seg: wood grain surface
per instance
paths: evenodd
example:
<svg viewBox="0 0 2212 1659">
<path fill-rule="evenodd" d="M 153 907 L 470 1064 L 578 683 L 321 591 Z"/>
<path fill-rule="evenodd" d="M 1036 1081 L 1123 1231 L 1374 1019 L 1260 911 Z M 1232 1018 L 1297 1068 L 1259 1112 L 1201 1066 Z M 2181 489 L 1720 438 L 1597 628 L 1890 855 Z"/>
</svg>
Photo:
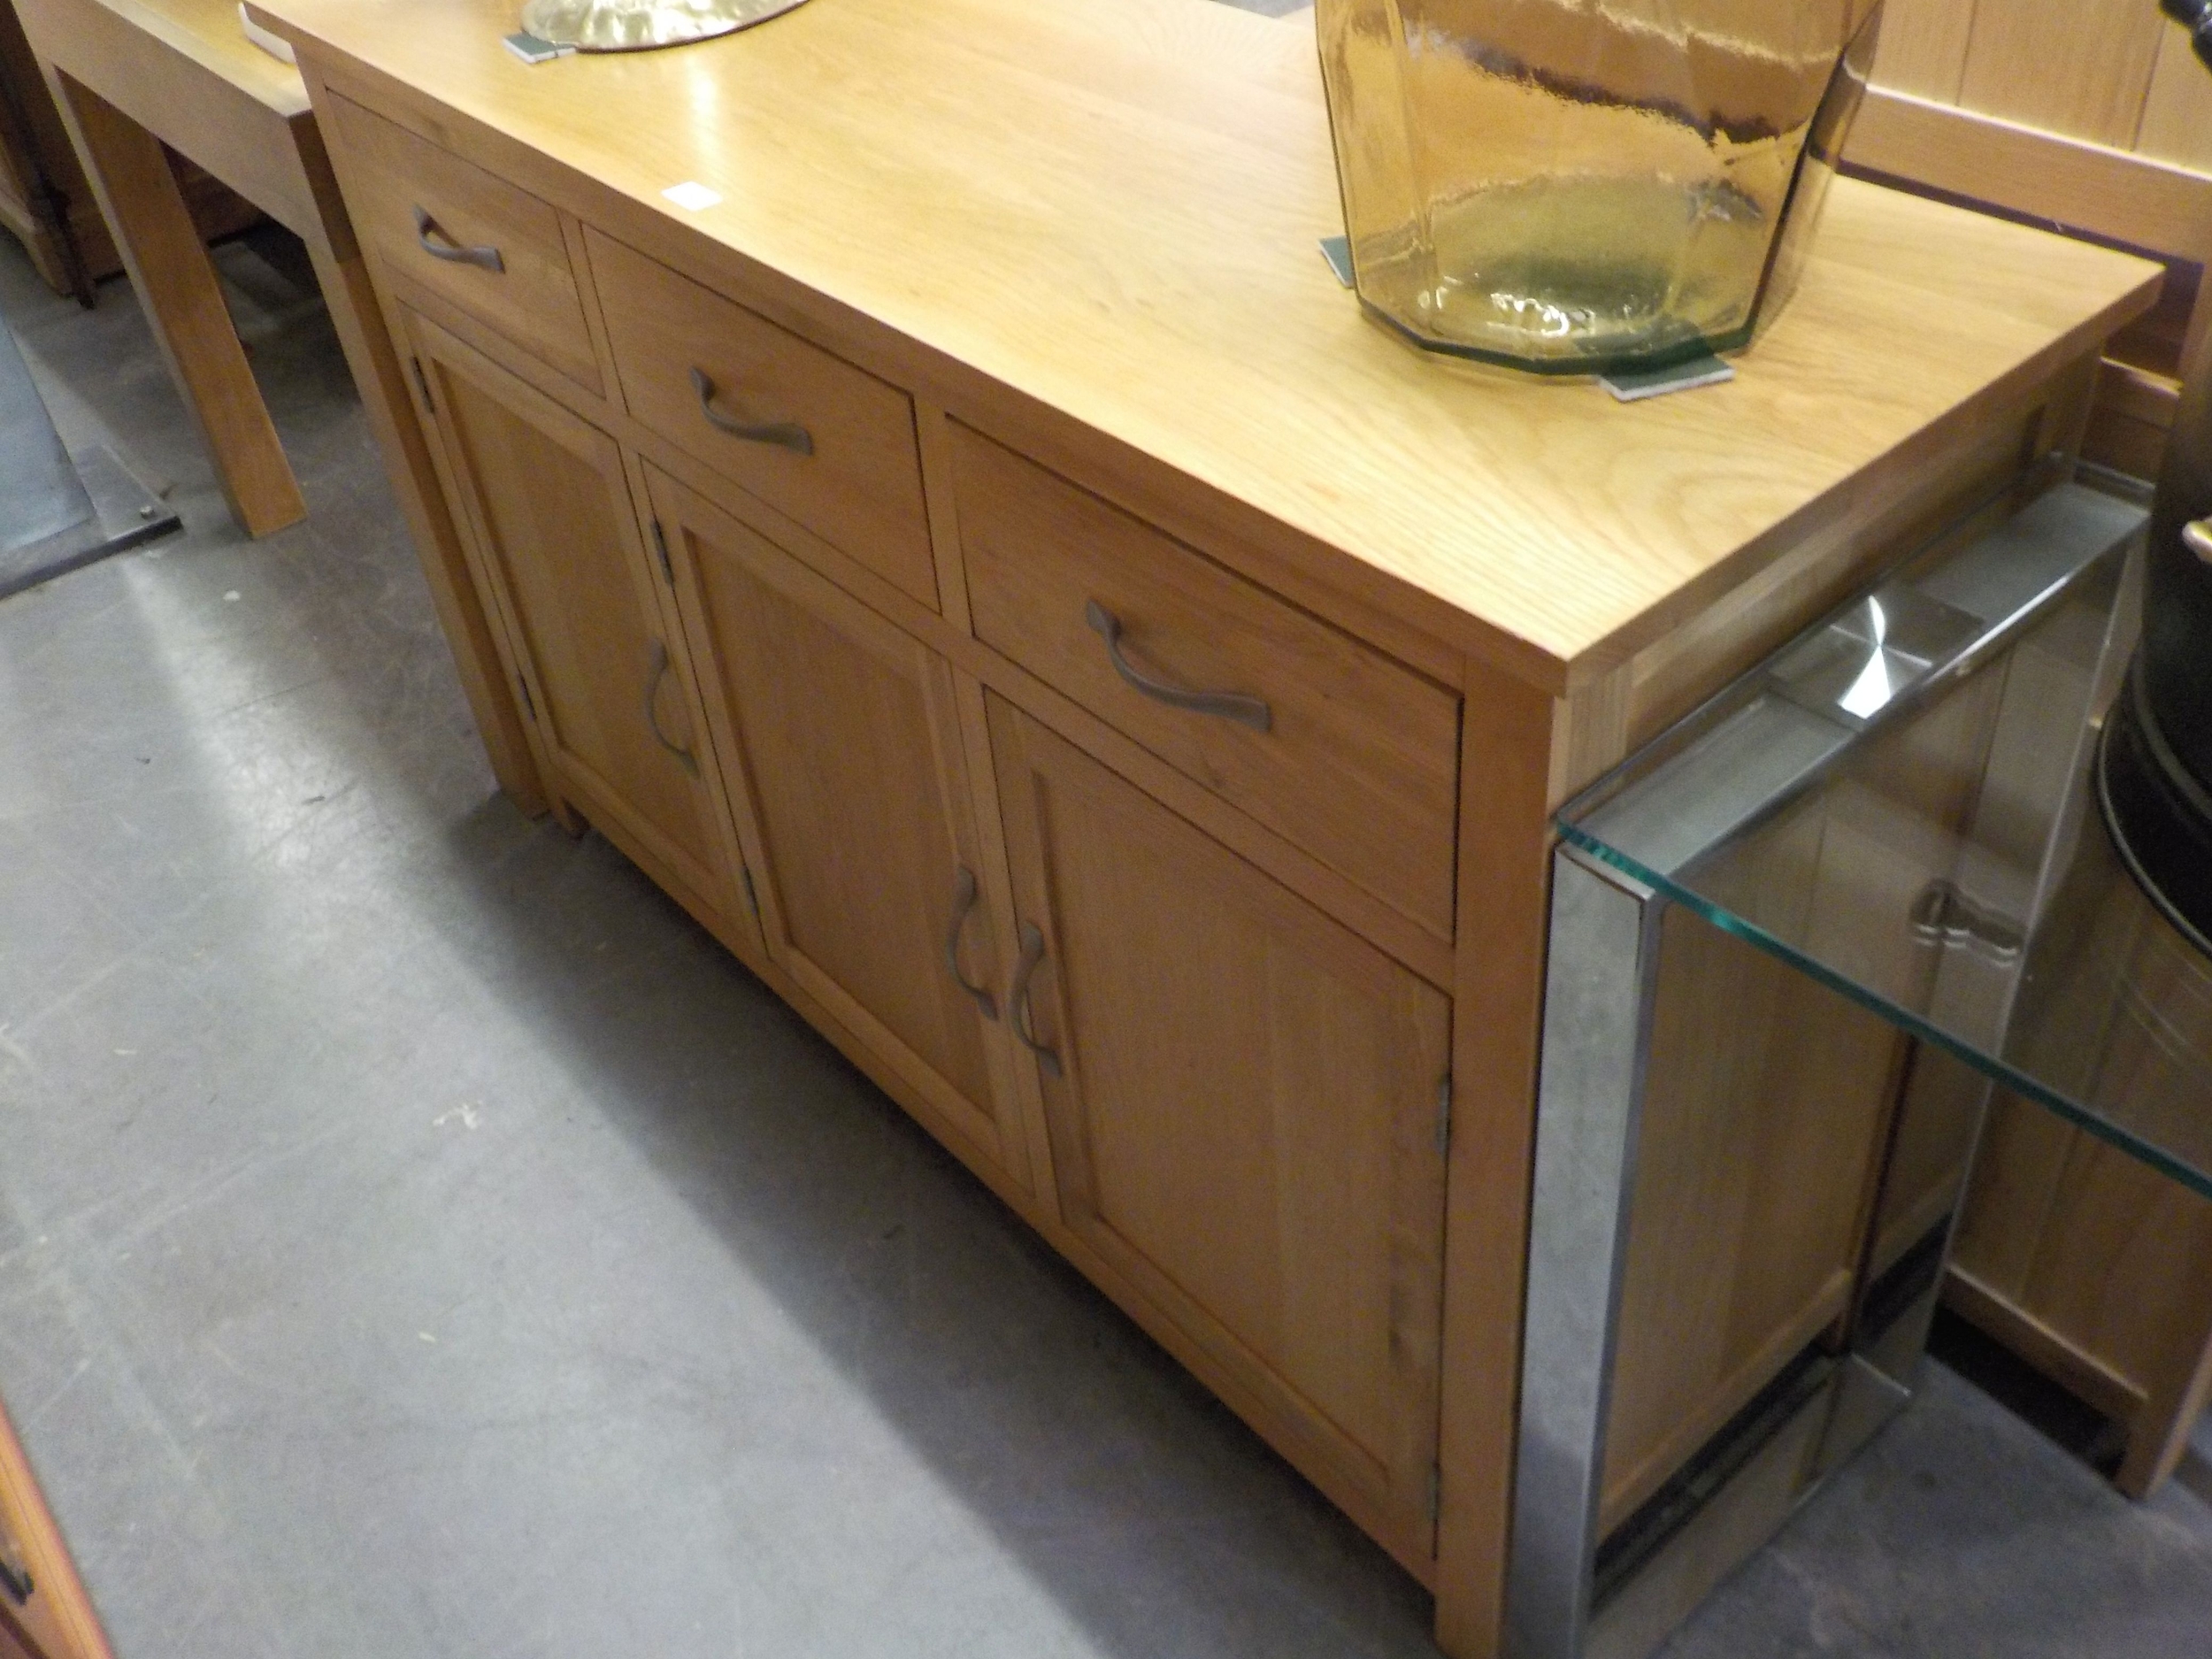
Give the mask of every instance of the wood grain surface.
<svg viewBox="0 0 2212 1659">
<path fill-rule="evenodd" d="M 964 428 L 955 427 L 962 541 L 978 637 L 1138 740 L 1156 754 L 1448 941 L 1452 935 L 1459 703 L 1454 695 Z M 1100 604 L 1125 631 L 1117 648 L 1136 672 L 1185 688 L 1226 690 L 1262 700 L 1271 711 L 1267 731 L 1151 700 L 1119 679 L 1103 638 L 1086 624 L 1089 604 Z"/>
<path fill-rule="evenodd" d="M 967 791 L 950 672 L 941 657 L 711 503 L 659 472 L 648 472 L 656 521 L 662 526 L 705 694 L 708 722 L 756 887 L 773 959 L 887 1057 L 985 1155 L 1026 1179 L 1021 1126 L 998 1108 L 1010 1091 L 994 1078 L 993 1044 L 1008 957 L 997 913 L 982 902 L 973 805 Z M 989 1019 L 947 965 L 948 941 L 964 980 L 992 997 Z M 978 882 L 965 913 L 956 907 L 961 871 Z"/>
<path fill-rule="evenodd" d="M 1770 534 L 1936 421 L 2040 375 L 2150 302 L 2154 272 L 2131 258 L 1852 182 L 1839 186 L 1801 295 L 1724 388 L 1622 408 L 1590 385 L 1546 383 L 1438 363 L 1367 323 L 1317 255 L 1316 240 L 1340 227 L 1314 44 L 1305 30 L 1195 0 L 819 0 L 764 27 L 680 52 L 572 58 L 527 69 L 499 43 L 511 20 L 505 0 L 269 0 L 258 9 L 311 54 L 506 165 L 532 189 L 658 252 L 674 225 L 718 280 L 772 288 L 831 328 L 914 342 L 917 386 L 952 408 L 993 395 L 1069 419 L 1356 565 L 1340 584 L 1554 690 L 1603 668 L 1774 555 Z M 660 193 L 687 180 L 719 193 L 717 205 L 686 213 Z"/>
<path fill-rule="evenodd" d="M 247 40 L 239 21 L 236 0 L 73 0 L 75 4 L 107 12 L 129 28 L 150 35 L 280 115 L 288 118 L 310 112 L 310 101 L 299 71 Z"/>
<path fill-rule="evenodd" d="M 1446 1171 L 1437 1140 L 1437 1089 L 1448 1067 L 1450 1008 L 1445 997 L 1024 714 L 994 699 L 990 716 L 1020 921 L 1040 931 L 1047 955 L 1027 995 L 1006 1015 L 1056 1051 L 1059 1071 L 1042 1076 L 1062 1221 L 1271 1404 L 1265 1419 L 1294 1446 L 1310 1448 L 1390 1517 L 1376 1535 L 1417 1573 L 1434 1553 L 1428 1494 L 1438 1429 L 1437 1366 Z"/>
<path fill-rule="evenodd" d="M 296 524 L 307 511 L 232 324 L 218 281 L 159 139 L 127 115 L 63 71 L 49 68 L 50 81 L 145 311 L 151 331 L 213 461 L 219 483 L 234 516 L 251 536 L 262 536 Z"/>
<path fill-rule="evenodd" d="M 662 613 L 621 456 L 614 442 L 426 320 L 411 319 L 409 343 L 433 392 L 435 426 L 486 591 L 495 597 L 515 672 L 530 688 L 531 727 L 558 790 L 603 829 L 616 822 L 690 894 L 725 914 L 736 909 L 703 730 L 682 643 Z"/>
<path fill-rule="evenodd" d="M 584 237 L 608 323 L 611 349 L 626 406 L 637 419 L 871 568 L 922 604 L 938 603 L 938 579 L 930 542 L 911 401 L 904 393 L 593 231 Z M 690 376 L 694 369 L 708 376 L 717 412 L 744 423 L 796 423 L 809 434 L 807 451 L 731 435 L 710 422 Z"/>
<path fill-rule="evenodd" d="M 563 227 L 556 212 L 518 188 L 344 99 L 333 99 L 329 119 L 352 161 L 349 204 L 356 231 L 391 269 L 478 317 L 592 391 L 602 390 L 602 381 Z M 497 258 L 496 268 L 434 254 L 433 246 Z M 433 229 L 419 229 L 417 212 L 431 215 Z"/>
<path fill-rule="evenodd" d="M 244 41 L 234 8 L 215 0 L 22 0 L 18 11 L 41 58 L 94 90 L 179 152 L 190 157 L 299 234 L 311 237 L 317 227 L 316 180 L 305 173 L 296 131 L 313 121 L 299 72 Z"/>
</svg>

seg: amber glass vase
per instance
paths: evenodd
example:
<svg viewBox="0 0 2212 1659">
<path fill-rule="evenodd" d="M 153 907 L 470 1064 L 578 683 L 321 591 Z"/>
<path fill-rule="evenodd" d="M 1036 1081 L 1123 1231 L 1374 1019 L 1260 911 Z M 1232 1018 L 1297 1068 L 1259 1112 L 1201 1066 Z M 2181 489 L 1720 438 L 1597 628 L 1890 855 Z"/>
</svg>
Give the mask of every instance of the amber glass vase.
<svg viewBox="0 0 2212 1659">
<path fill-rule="evenodd" d="M 1317 0 L 1319 44 L 1356 288 L 1368 309 L 1425 347 L 1548 373 L 1590 373 L 1740 348 L 1787 299 L 1870 64 L 1881 0 Z"/>
</svg>

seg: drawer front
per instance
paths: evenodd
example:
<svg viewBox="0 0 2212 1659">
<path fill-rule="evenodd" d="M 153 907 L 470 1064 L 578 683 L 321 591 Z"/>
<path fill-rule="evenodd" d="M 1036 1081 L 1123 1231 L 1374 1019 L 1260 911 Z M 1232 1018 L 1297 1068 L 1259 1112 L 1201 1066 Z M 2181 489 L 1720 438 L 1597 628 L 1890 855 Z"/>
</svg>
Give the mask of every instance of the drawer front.
<svg viewBox="0 0 2212 1659">
<path fill-rule="evenodd" d="M 955 426 L 959 517 L 975 631 L 981 639 L 1263 824 L 1443 939 L 1452 936 L 1459 713 L 1455 696 L 1130 517 L 970 431 Z"/>
<path fill-rule="evenodd" d="M 489 173 L 339 96 L 330 103 L 348 166 L 349 204 L 359 237 L 394 271 L 457 307 L 595 393 L 604 391 L 588 329 L 576 277 L 558 217 L 549 205 Z"/>
<path fill-rule="evenodd" d="M 625 403 L 638 420 L 933 611 L 938 600 L 911 402 L 904 392 L 588 227 L 587 242 Z"/>
</svg>

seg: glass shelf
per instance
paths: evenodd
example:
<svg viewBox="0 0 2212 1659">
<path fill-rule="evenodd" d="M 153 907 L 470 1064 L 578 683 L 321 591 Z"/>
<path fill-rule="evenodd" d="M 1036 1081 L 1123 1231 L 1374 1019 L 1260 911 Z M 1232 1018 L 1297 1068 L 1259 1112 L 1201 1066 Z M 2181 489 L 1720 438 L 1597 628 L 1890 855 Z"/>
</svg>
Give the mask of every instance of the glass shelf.
<svg viewBox="0 0 2212 1659">
<path fill-rule="evenodd" d="M 1772 955 L 2195 1190 L 2212 1197 L 2212 956 L 2182 933 L 2138 888 L 2114 849 L 2096 801 L 2094 757 L 2103 718 L 2121 686 L 2139 623 L 2140 503 L 2069 483 L 1978 540 L 1931 553 L 1755 671 L 1578 798 L 1559 816 L 1567 856 L 1612 870 Z"/>
</svg>

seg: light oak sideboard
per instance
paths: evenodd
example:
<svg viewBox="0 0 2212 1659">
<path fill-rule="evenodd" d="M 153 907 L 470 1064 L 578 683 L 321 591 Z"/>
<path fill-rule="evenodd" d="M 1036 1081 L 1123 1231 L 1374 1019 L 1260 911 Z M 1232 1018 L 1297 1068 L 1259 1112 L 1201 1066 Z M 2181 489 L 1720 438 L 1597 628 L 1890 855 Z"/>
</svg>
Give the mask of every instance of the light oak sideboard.
<svg viewBox="0 0 2212 1659">
<path fill-rule="evenodd" d="M 1425 359 L 1363 319 L 1316 250 L 1338 213 L 1310 32 L 1192 0 L 819 0 L 759 29 L 682 51 L 523 65 L 503 49 L 504 0 L 265 0 L 268 23 L 292 40 L 426 440 L 419 453 L 462 533 L 475 604 L 548 803 L 632 857 L 1437 1594 L 1439 1640 L 1455 1655 L 1495 1651 L 1511 1461 L 1552 808 L 1571 791 L 1870 576 L 1962 517 L 2021 501 L 2070 468 L 2104 341 L 2154 299 L 2154 266 L 1860 184 L 1839 184 L 1802 293 L 1725 388 L 1642 405 Z M 1816 1248 L 1686 1228 L 1714 1271 L 1750 1250 L 1803 1266 L 1696 1376 L 1654 1351 L 1637 1484 L 1690 1417 L 1726 1417 L 1747 1355 L 1804 1324 L 1850 1240 L 1822 1216 Z"/>
</svg>

